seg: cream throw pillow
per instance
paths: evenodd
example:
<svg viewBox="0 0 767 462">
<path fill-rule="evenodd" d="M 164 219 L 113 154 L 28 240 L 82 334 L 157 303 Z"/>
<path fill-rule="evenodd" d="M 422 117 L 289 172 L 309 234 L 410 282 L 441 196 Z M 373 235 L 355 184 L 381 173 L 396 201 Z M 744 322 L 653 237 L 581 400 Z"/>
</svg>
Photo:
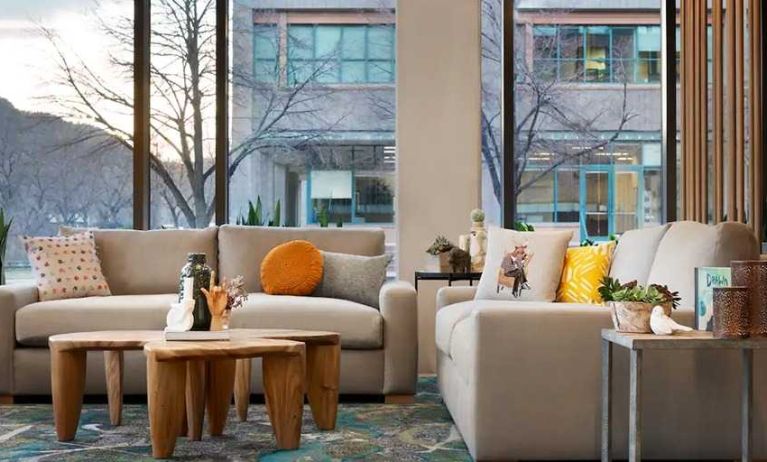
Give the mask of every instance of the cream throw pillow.
<svg viewBox="0 0 767 462">
<path fill-rule="evenodd" d="M 65 237 L 21 237 L 23 242 L 31 265 L 37 281 L 40 301 L 93 296 L 111 296 L 110 290 L 102 271 L 100 261 L 96 252 L 95 239 L 92 232 L 84 232 Z"/>
<path fill-rule="evenodd" d="M 520 232 L 491 226 L 488 233 L 488 246 L 485 267 L 474 299 L 537 301 L 553 302 L 556 297 L 568 245 L 573 235 L 572 231 L 546 231 Z"/>
</svg>

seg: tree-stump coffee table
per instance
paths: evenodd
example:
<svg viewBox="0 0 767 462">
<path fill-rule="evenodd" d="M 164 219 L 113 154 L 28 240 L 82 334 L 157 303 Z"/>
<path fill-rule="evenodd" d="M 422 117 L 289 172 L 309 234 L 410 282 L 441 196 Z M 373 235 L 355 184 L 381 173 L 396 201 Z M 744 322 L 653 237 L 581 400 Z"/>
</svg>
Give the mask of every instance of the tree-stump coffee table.
<svg viewBox="0 0 767 462">
<path fill-rule="evenodd" d="M 121 424 L 123 369 L 123 351 L 140 350 L 149 342 L 162 341 L 164 336 L 162 331 L 102 331 L 55 335 L 50 337 L 53 409 L 57 436 L 60 441 L 68 441 L 75 438 L 81 410 L 85 381 L 86 351 L 103 351 L 105 356 L 106 381 L 111 424 L 117 425 Z M 305 343 L 307 352 L 306 392 L 316 424 L 321 429 L 334 429 L 337 411 L 340 364 L 340 337 L 338 333 L 281 329 L 231 329 L 231 337 L 235 340 L 261 338 L 291 340 Z M 202 435 L 203 412 L 206 389 L 216 388 L 220 380 L 207 380 L 208 376 L 226 375 L 227 382 L 235 371 L 218 365 L 216 371 L 209 371 L 205 360 L 188 362 L 187 371 L 186 407 L 190 409 L 187 413 L 187 432 L 190 439 L 199 440 Z M 240 420 L 246 420 L 250 389 L 251 359 L 236 360 L 235 402 Z M 226 415 L 224 411 L 223 418 L 209 418 L 209 433 L 214 436 L 222 434 Z"/>
<path fill-rule="evenodd" d="M 199 388 L 202 378 L 190 376 L 188 364 L 206 362 L 210 371 L 205 399 L 211 424 L 223 431 L 233 392 L 235 361 L 243 359 L 262 358 L 265 397 L 269 416 L 279 449 L 295 449 L 299 446 L 303 412 L 305 347 L 303 343 L 286 340 L 255 338 L 241 340 L 219 341 L 159 341 L 147 343 L 143 348 L 147 359 L 147 384 L 148 408 L 153 457 L 166 458 L 172 456 L 177 436 L 182 433 L 185 411 L 201 417 L 203 411 L 202 400 L 193 400 L 196 404 L 190 407 L 187 391 L 190 386 Z"/>
</svg>

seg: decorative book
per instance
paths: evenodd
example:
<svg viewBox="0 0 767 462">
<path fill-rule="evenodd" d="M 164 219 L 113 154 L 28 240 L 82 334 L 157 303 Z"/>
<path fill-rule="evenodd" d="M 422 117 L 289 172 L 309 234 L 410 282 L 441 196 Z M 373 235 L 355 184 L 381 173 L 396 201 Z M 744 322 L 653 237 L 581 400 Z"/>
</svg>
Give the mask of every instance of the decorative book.
<svg viewBox="0 0 767 462">
<path fill-rule="evenodd" d="M 230 340 L 229 332 L 225 330 L 219 331 L 185 331 L 179 332 L 165 331 L 165 341 L 217 341 Z"/>
<path fill-rule="evenodd" d="M 698 330 L 713 331 L 713 288 L 727 286 L 731 284 L 731 267 L 699 267 L 695 269 L 695 300 L 694 327 Z"/>
</svg>

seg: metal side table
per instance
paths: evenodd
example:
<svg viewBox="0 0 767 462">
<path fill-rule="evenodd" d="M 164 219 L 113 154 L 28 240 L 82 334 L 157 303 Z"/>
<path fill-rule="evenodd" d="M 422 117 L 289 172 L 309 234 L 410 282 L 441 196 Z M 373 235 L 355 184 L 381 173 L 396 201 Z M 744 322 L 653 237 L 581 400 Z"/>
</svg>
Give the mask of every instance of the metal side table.
<svg viewBox="0 0 767 462">
<path fill-rule="evenodd" d="M 628 458 L 629 462 L 637 462 L 641 460 L 641 411 L 642 395 L 641 390 L 642 356 L 644 350 L 686 350 L 709 349 L 728 349 L 741 350 L 742 357 L 741 454 L 741 461 L 751 461 L 752 432 L 753 362 L 753 351 L 759 349 L 767 349 L 767 339 L 715 339 L 711 332 L 696 331 L 672 336 L 659 336 L 651 334 L 635 334 L 619 333 L 612 329 L 603 329 L 601 334 L 602 340 L 602 392 L 601 461 L 606 462 L 611 461 L 612 353 L 613 344 L 630 350 L 629 411 L 629 433 Z"/>
<path fill-rule="evenodd" d="M 444 272 L 422 271 L 415 271 L 414 279 L 415 283 L 414 286 L 416 291 L 418 291 L 419 281 L 428 280 L 440 280 L 448 282 L 448 286 L 452 286 L 452 283 L 456 281 L 468 281 L 470 286 L 472 286 L 474 281 L 479 281 L 479 280 L 483 272 Z"/>
</svg>

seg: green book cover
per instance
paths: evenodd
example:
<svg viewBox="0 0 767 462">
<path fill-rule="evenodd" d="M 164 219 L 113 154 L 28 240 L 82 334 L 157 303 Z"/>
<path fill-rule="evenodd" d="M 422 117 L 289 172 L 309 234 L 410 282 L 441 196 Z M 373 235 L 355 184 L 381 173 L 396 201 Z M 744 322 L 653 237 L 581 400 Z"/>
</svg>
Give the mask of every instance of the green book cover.
<svg viewBox="0 0 767 462">
<path fill-rule="evenodd" d="M 727 267 L 699 267 L 695 269 L 695 328 L 699 330 L 713 331 L 713 287 L 729 286 L 731 283 L 731 268 Z"/>
</svg>

